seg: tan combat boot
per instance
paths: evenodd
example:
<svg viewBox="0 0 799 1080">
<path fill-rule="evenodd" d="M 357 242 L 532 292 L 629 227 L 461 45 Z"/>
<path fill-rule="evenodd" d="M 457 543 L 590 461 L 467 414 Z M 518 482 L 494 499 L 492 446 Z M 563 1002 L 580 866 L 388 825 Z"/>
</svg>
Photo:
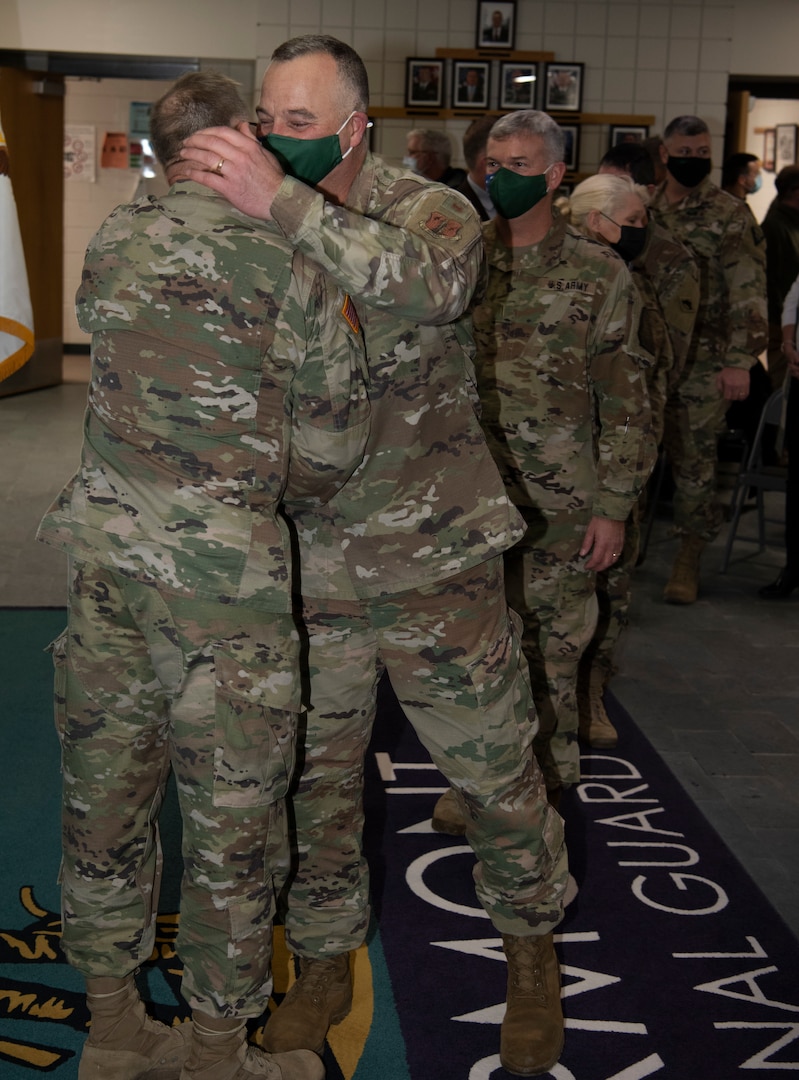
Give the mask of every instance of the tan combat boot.
<svg viewBox="0 0 799 1080">
<path fill-rule="evenodd" d="M 434 808 L 432 819 L 432 826 L 435 831 L 442 833 L 461 836 L 465 834 L 465 815 L 460 800 L 451 787 L 438 799 Z"/>
<path fill-rule="evenodd" d="M 695 534 L 686 534 L 683 538 L 672 569 L 671 577 L 664 590 L 664 600 L 669 603 L 687 605 L 695 602 L 698 596 L 700 557 L 706 542 Z"/>
<path fill-rule="evenodd" d="M 618 733 L 608 716 L 603 700 L 604 682 L 604 672 L 592 666 L 588 674 L 587 687 L 581 673 L 577 696 L 579 720 L 579 736 L 593 748 L 608 749 L 616 747 L 618 742 Z"/>
<path fill-rule="evenodd" d="M 239 1019 L 223 1020 L 194 1013 L 189 1057 L 180 1075 L 180 1080 L 251 1080 L 256 1077 L 265 1080 L 324 1080 L 325 1070 L 321 1059 L 310 1051 L 304 1050 L 283 1054 L 269 1055 L 248 1043 L 245 1021 Z"/>
<path fill-rule="evenodd" d="M 500 1061 L 503 1067 L 514 1075 L 531 1076 L 549 1072 L 561 1055 L 564 1039 L 564 1023 L 562 1010 L 559 963 L 554 948 L 552 933 L 541 936 L 522 937 L 503 935 L 503 947 L 508 963 L 508 983 L 506 1012 L 501 1029 Z"/>
<path fill-rule="evenodd" d="M 351 1010 L 353 989 L 349 952 L 335 957 L 300 958 L 300 975 L 266 1025 L 263 1038 L 263 1046 L 273 1054 L 303 1048 L 322 1054 L 329 1027 L 342 1021 Z"/>
<path fill-rule="evenodd" d="M 140 998 L 132 974 L 124 979 L 102 978 L 87 979 L 87 1003 L 91 1016 L 91 1025 L 78 1068 L 78 1080 L 179 1080 L 182 1066 L 188 1055 L 188 1024 L 171 1028 L 149 1017 Z"/>
</svg>

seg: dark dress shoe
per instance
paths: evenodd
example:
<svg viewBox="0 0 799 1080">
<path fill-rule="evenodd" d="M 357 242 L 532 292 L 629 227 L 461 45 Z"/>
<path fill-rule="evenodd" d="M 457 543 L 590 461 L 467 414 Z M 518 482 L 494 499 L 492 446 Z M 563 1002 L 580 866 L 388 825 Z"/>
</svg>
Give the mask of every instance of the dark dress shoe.
<svg viewBox="0 0 799 1080">
<path fill-rule="evenodd" d="M 760 597 L 766 599 L 787 599 L 796 588 L 799 587 L 799 571 L 785 567 L 780 573 L 774 582 L 759 589 L 758 592 Z"/>
</svg>

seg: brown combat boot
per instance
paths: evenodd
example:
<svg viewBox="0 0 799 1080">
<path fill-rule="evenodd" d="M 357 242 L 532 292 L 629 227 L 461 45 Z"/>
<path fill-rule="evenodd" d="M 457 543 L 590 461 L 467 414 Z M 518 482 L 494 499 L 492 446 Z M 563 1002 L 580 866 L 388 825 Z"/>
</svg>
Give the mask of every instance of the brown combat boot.
<svg viewBox="0 0 799 1080">
<path fill-rule="evenodd" d="M 180 1080 L 251 1080 L 256 1077 L 265 1080 L 324 1080 L 325 1070 L 321 1059 L 314 1053 L 304 1050 L 283 1054 L 269 1055 L 248 1043 L 245 1021 L 239 1019 L 227 1021 L 195 1014 L 192 1025 L 192 1033 L 189 1057 L 180 1075 Z"/>
<path fill-rule="evenodd" d="M 451 787 L 437 800 L 432 817 L 432 826 L 435 831 L 446 834 L 461 836 L 465 834 L 465 815 L 460 800 Z"/>
<path fill-rule="evenodd" d="M 530 1076 L 548 1073 L 558 1060 L 562 1051 L 564 1039 L 564 1023 L 562 1009 L 559 965 L 551 932 L 542 936 L 523 937 L 503 935 L 503 947 L 508 961 L 508 983 L 506 1012 L 501 1029 L 500 1061 L 503 1067 L 514 1075 Z"/>
<path fill-rule="evenodd" d="M 670 579 L 664 590 L 664 600 L 669 603 L 685 605 L 694 603 L 697 599 L 699 584 L 700 557 L 706 542 L 695 534 L 686 534 L 682 539 L 681 545 L 674 562 Z"/>
<path fill-rule="evenodd" d="M 581 678 L 577 696 L 579 719 L 579 736 L 593 748 L 608 749 L 616 747 L 618 742 L 618 733 L 608 716 L 603 700 L 604 680 L 604 673 L 597 668 L 591 666 L 587 680 Z"/>
<path fill-rule="evenodd" d="M 269 1052 L 276 1053 L 304 1048 L 319 1054 L 323 1052 L 325 1041 L 329 1027 L 342 1021 L 351 1010 L 353 989 L 349 952 L 331 957 L 301 958 L 299 976 L 267 1023 L 263 1034 L 263 1045 Z"/>
<path fill-rule="evenodd" d="M 178 1080 L 188 1053 L 188 1024 L 171 1028 L 149 1017 L 140 998 L 132 975 L 123 979 L 101 978 L 87 979 L 87 1003 L 91 1016 L 91 1027 L 81 1056 L 77 1080 Z"/>
</svg>

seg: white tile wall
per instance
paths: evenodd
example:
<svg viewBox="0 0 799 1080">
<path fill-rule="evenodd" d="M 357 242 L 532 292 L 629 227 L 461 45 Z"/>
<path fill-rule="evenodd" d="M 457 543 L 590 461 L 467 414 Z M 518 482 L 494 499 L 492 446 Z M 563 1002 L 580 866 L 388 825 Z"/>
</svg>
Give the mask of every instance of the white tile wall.
<svg viewBox="0 0 799 1080">
<path fill-rule="evenodd" d="M 74 311 L 74 297 L 80 280 L 85 250 L 91 237 L 110 211 L 117 205 L 132 198 L 139 182 L 139 170 L 102 168 L 100 162 L 104 133 L 111 131 L 128 132 L 130 103 L 134 101 L 155 101 L 169 86 L 170 82 L 117 79 L 90 80 L 66 78 L 65 124 L 93 125 L 95 129 L 96 179 L 94 183 L 66 180 L 64 204 L 64 265 L 63 330 L 65 342 L 85 344 L 89 340 L 78 327 Z"/>
</svg>

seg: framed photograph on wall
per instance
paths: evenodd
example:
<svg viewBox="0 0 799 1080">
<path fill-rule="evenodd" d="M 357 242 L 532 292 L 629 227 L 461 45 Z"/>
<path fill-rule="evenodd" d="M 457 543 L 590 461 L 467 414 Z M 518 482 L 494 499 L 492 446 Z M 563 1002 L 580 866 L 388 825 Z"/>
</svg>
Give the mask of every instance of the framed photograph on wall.
<svg viewBox="0 0 799 1080">
<path fill-rule="evenodd" d="M 499 66 L 500 89 L 499 96 L 499 108 L 508 110 L 517 109 L 530 109 L 535 108 L 537 86 L 538 64 L 530 64 L 502 61 Z"/>
<path fill-rule="evenodd" d="M 564 135 L 564 161 L 566 165 L 567 172 L 576 172 L 578 169 L 579 155 L 579 140 L 580 132 L 579 125 L 575 124 L 561 124 L 560 127 Z"/>
<path fill-rule="evenodd" d="M 776 132 L 773 128 L 764 130 L 763 170 L 775 172 L 776 144 Z"/>
<path fill-rule="evenodd" d="M 580 63 L 546 63 L 545 68 L 545 90 L 544 111 L 569 111 L 580 112 L 582 104 L 583 74 L 584 65 Z"/>
<path fill-rule="evenodd" d="M 420 106 L 441 107 L 443 102 L 444 61 L 436 58 L 408 58 L 406 62 L 406 107 Z"/>
<path fill-rule="evenodd" d="M 626 126 L 612 125 L 610 128 L 610 148 L 626 143 L 641 143 L 648 137 L 649 129 L 647 125 L 637 126 Z"/>
<path fill-rule="evenodd" d="M 453 64 L 452 95 L 452 109 L 459 109 L 467 108 L 476 109 L 485 109 L 488 105 L 489 82 L 490 76 L 490 63 L 483 61 L 456 61 Z"/>
<path fill-rule="evenodd" d="M 797 139 L 797 124 L 776 124 L 775 129 L 775 172 L 779 173 L 782 168 L 796 163 Z"/>
<path fill-rule="evenodd" d="M 516 24 L 516 0 L 490 0 L 486 2 L 478 1 L 477 10 L 476 48 L 481 49 L 493 48 L 507 50 L 513 49 Z"/>
</svg>

